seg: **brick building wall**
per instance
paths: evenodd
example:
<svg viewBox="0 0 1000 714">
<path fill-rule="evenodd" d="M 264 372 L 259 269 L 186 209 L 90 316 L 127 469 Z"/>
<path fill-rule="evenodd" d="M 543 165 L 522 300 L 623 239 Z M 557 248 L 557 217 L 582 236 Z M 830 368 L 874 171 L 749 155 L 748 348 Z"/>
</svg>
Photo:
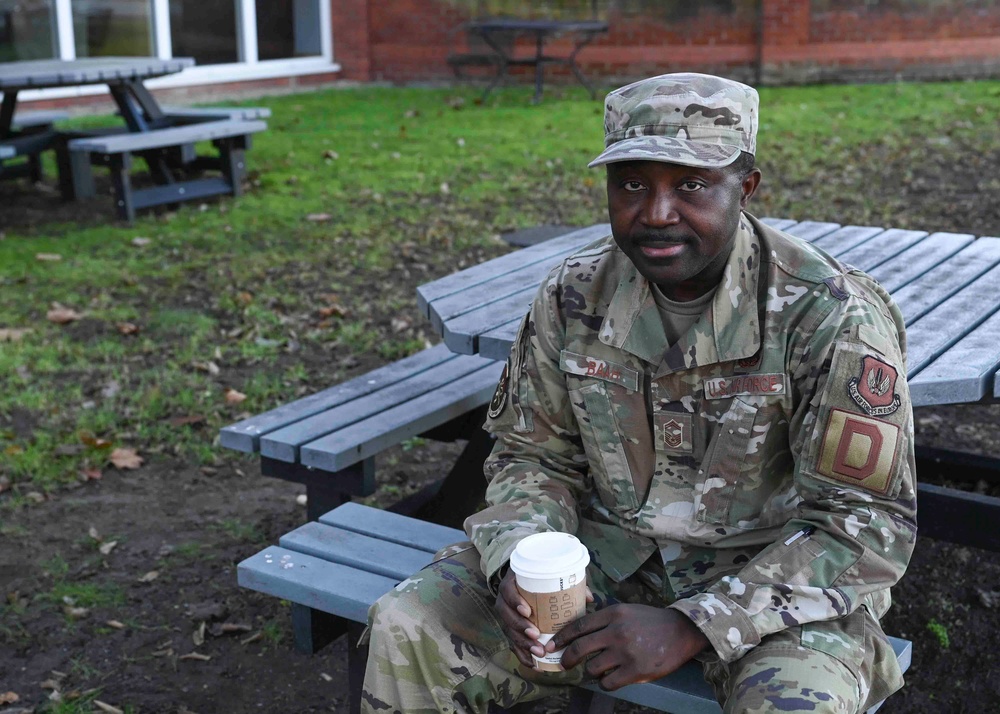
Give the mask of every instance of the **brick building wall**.
<svg viewBox="0 0 1000 714">
<path fill-rule="evenodd" d="M 992 0 L 709 0 L 696 3 L 685 0 L 596 0 L 598 14 L 609 22 L 610 31 L 581 52 L 578 61 L 588 75 L 614 81 L 666 71 L 689 70 L 722 72 L 735 77 L 767 83 L 914 78 L 952 78 L 1000 76 L 1000 4 Z M 447 56 L 466 49 L 461 24 L 475 13 L 476 0 L 330 0 L 334 22 L 334 52 L 345 79 L 404 82 L 452 79 Z M 538 15 L 546 0 L 485 0 L 492 12 Z M 546 46 L 553 53 L 566 53 L 573 47 L 569 39 L 561 38 Z M 577 2 L 573 11 L 586 13 L 590 2 Z M 567 0 L 547 0 L 551 6 L 567 5 Z M 561 68 L 553 67 L 546 74 L 558 74 Z"/>
</svg>

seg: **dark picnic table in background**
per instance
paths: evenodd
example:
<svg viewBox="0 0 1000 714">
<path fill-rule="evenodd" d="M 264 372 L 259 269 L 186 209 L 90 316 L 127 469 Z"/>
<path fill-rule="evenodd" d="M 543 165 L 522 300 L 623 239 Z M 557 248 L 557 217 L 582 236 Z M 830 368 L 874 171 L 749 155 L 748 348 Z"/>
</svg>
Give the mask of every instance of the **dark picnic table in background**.
<svg viewBox="0 0 1000 714">
<path fill-rule="evenodd" d="M 767 218 L 763 221 L 808 241 L 841 260 L 873 275 L 893 296 L 906 318 L 908 346 L 907 372 L 913 406 L 992 402 L 1000 395 L 1000 238 L 965 234 L 860 226 L 842 226 L 834 223 Z M 452 352 L 505 360 L 521 319 L 526 312 L 542 279 L 556 263 L 581 247 L 609 233 L 608 224 L 599 224 L 511 253 L 418 287 L 418 304 Z M 919 487 L 921 534 L 954 542 L 1000 550 L 1000 533 L 981 526 L 1000 515 L 1000 499 L 920 482 Z M 965 479 L 973 473 L 995 477 L 1000 461 L 917 446 L 918 476 L 923 469 L 940 469 L 943 462 L 963 471 Z"/>
<path fill-rule="evenodd" d="M 542 95 L 545 65 L 562 65 L 568 68 L 594 98 L 595 90 L 582 73 L 576 61 L 577 54 L 599 35 L 608 32 L 609 24 L 601 20 L 542 20 L 507 18 L 490 18 L 471 21 L 465 25 L 468 33 L 478 35 L 495 54 L 498 66 L 496 75 L 485 91 L 483 97 L 487 96 L 497 85 L 508 77 L 510 66 L 524 66 L 535 67 L 535 88 L 534 101 L 538 102 Z M 572 36 L 574 45 L 571 51 L 564 55 L 546 54 L 544 47 L 546 41 L 562 35 Z M 534 55 L 521 56 L 514 52 L 517 36 L 530 36 L 534 41 Z"/>
<path fill-rule="evenodd" d="M 192 58 L 159 59 L 147 57 L 98 57 L 73 60 L 46 60 L 0 63 L 0 92 L 4 93 L 0 111 L 0 160 L 21 156 L 33 157 L 50 148 L 58 153 L 60 190 L 65 199 L 85 199 L 94 196 L 91 164 L 111 168 L 120 216 L 131 221 L 137 208 L 191 200 L 227 193 L 239 194 L 243 173 L 243 152 L 249 145 L 249 135 L 267 128 L 265 122 L 224 115 L 174 114 L 163 109 L 144 83 L 148 79 L 176 73 L 195 64 Z M 14 117 L 19 93 L 25 90 L 89 85 L 106 84 L 124 124 L 103 129 L 73 132 L 17 130 Z M 133 190 L 130 177 L 132 154 L 145 159 L 156 188 Z M 177 172 L 206 169 L 221 170 L 223 178 L 183 180 Z M 200 141 L 214 141 L 220 157 L 196 157 L 193 144 Z"/>
</svg>

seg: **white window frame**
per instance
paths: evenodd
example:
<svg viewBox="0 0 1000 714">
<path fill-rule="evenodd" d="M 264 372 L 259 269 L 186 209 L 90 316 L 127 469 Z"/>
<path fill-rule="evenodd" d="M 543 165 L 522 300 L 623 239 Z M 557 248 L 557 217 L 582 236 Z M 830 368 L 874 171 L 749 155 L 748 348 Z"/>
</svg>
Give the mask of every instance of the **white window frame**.
<svg viewBox="0 0 1000 714">
<path fill-rule="evenodd" d="M 146 85 L 151 88 L 170 88 L 310 75 L 337 72 L 341 66 L 334 61 L 331 12 L 329 0 L 319 0 L 321 36 L 321 55 L 308 57 L 260 61 L 258 57 L 256 16 L 256 3 L 273 0 L 234 0 L 237 11 L 237 37 L 240 62 L 191 67 L 179 73 L 150 80 Z M 173 53 L 169 22 L 169 0 L 149 0 L 151 6 L 153 54 L 160 59 L 172 59 Z M 61 60 L 76 59 L 74 30 L 72 19 L 71 0 L 54 0 L 57 54 Z M 100 84 L 84 86 L 22 91 L 18 98 L 25 101 L 103 94 L 108 90 Z"/>
</svg>

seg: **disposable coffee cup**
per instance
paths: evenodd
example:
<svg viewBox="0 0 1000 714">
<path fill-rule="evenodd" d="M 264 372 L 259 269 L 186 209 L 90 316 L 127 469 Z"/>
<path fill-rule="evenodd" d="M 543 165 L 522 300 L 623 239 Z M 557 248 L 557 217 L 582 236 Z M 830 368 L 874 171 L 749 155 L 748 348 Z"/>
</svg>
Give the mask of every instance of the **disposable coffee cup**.
<svg viewBox="0 0 1000 714">
<path fill-rule="evenodd" d="M 586 601 L 586 568 L 590 560 L 588 549 L 574 536 L 566 533 L 546 532 L 529 536 L 519 541 L 510 559 L 510 566 L 515 575 L 518 590 L 531 609 L 530 620 L 541 633 L 539 641 L 543 646 L 564 626 L 585 613 Z M 564 671 L 561 662 L 563 649 L 541 657 L 532 655 L 537 670 L 555 672 Z"/>
</svg>

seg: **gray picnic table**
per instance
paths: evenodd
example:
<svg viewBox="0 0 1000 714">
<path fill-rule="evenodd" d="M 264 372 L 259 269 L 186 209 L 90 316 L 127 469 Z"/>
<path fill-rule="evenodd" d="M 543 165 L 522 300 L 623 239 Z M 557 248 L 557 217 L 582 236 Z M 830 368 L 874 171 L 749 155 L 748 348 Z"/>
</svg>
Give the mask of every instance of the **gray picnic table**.
<svg viewBox="0 0 1000 714">
<path fill-rule="evenodd" d="M 907 376 L 913 406 L 980 403 L 995 401 L 1000 392 L 1000 238 L 959 233 L 910 230 L 764 217 L 764 222 L 814 244 L 842 261 L 868 272 L 891 293 L 903 312 L 907 328 Z M 610 233 L 608 224 L 598 224 L 516 251 L 418 287 L 418 305 L 453 352 L 505 360 L 518 327 L 544 277 L 554 265 L 579 248 Z M 956 542 L 1000 549 L 1000 536 L 982 533 L 983 518 L 1000 516 L 1000 499 L 920 483 L 922 532 Z M 947 451 L 918 448 L 918 475 L 921 465 L 950 459 Z M 991 470 L 994 462 L 963 459 L 953 462 Z"/>
</svg>

